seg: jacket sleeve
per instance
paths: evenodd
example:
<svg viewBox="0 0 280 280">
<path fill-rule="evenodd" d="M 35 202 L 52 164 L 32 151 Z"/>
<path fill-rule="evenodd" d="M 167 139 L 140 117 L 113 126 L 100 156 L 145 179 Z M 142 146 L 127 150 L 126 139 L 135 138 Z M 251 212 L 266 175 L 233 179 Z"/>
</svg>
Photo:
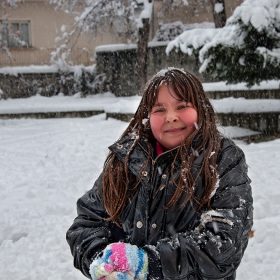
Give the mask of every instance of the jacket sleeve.
<svg viewBox="0 0 280 280">
<path fill-rule="evenodd" d="M 161 264 L 164 279 L 192 279 L 191 276 L 199 276 L 199 279 L 235 279 L 235 273 L 237 268 L 240 263 L 248 242 L 250 232 L 253 222 L 253 211 L 250 181 L 247 175 L 247 167 L 244 154 L 241 150 L 229 140 L 226 140 L 226 144 L 224 144 L 219 155 L 218 160 L 219 186 L 211 201 L 211 207 L 200 212 L 194 227 L 192 231 L 188 232 L 178 233 L 171 237 L 159 241 L 157 247 Z"/>
<path fill-rule="evenodd" d="M 119 228 L 112 223 L 104 220 L 104 218 L 108 217 L 105 210 L 101 199 L 98 190 L 102 180 L 100 176 L 95 183 L 92 189 L 83 195 L 77 202 L 77 213 L 78 215 L 75 219 L 72 225 L 68 230 L 66 234 L 66 239 L 70 247 L 74 260 L 74 266 L 82 272 L 86 277 L 91 278 L 89 272 L 89 267 L 93 260 L 94 259 L 99 256 L 105 247 L 110 243 L 114 242 L 114 239 L 121 239 L 122 233 Z M 113 228 L 114 236 L 111 233 Z"/>
</svg>

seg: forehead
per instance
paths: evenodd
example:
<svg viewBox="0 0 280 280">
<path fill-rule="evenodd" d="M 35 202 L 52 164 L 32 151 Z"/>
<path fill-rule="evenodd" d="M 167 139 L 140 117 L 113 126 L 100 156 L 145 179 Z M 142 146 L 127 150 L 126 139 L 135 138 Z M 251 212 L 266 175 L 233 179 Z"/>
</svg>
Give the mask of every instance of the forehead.
<svg viewBox="0 0 280 280">
<path fill-rule="evenodd" d="M 153 101 L 153 105 L 156 105 L 161 103 L 172 102 L 178 102 L 187 101 L 185 96 L 184 96 L 179 92 L 175 89 L 169 85 L 165 84 L 163 84 L 158 88 L 157 92 L 155 92 Z"/>
</svg>

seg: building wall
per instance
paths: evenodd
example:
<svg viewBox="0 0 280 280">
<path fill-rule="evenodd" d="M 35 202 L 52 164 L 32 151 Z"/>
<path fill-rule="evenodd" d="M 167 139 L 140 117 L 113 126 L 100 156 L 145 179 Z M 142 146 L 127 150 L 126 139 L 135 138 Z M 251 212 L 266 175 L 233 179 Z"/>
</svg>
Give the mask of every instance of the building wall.
<svg viewBox="0 0 280 280">
<path fill-rule="evenodd" d="M 155 34 L 156 30 L 157 30 L 159 25 L 158 23 L 161 22 L 164 24 L 171 22 L 180 21 L 184 24 L 200 23 L 205 22 L 214 22 L 213 14 L 212 9 L 212 5 L 209 3 L 213 0 L 208 0 L 200 1 L 205 4 L 197 4 L 198 0 L 188 0 L 188 5 L 184 6 L 164 7 L 163 1 L 155 1 L 153 14 L 154 18 L 151 34 Z M 225 4 L 226 16 L 228 18 L 232 15 L 236 7 L 240 5 L 244 0 L 224 0 Z M 174 2 L 179 2 L 183 0 L 179 0 Z"/>
<path fill-rule="evenodd" d="M 19 4 L 16 9 L 11 9 L 7 11 L 0 11 L 0 19 L 5 12 L 9 13 L 9 21 L 30 21 L 30 44 L 31 48 L 14 48 L 9 48 L 13 58 L 9 58 L 5 52 L 0 53 L 0 67 L 9 66 L 24 66 L 32 64 L 41 65 L 50 63 L 51 52 L 54 51 L 57 45 L 55 42 L 55 38 L 61 35 L 61 26 L 66 25 L 71 23 L 73 19 L 69 18 L 69 15 L 60 10 L 61 11 L 55 11 L 54 6 L 49 3 L 49 1 L 41 0 L 31 1 L 33 0 L 27 0 L 23 3 Z M 82 35 L 77 42 L 74 53 L 71 58 L 77 64 L 89 65 L 93 63 L 94 53 L 95 47 L 99 45 L 118 43 L 120 42 L 108 32 L 91 41 L 89 35 Z"/>
<path fill-rule="evenodd" d="M 9 10 L 9 20 L 19 19 L 30 20 L 31 22 L 32 46 L 36 48 L 53 48 L 55 45 L 54 39 L 62 34 L 60 30 L 63 24 L 67 25 L 74 21 L 69 15 L 60 10 L 55 11 L 55 6 L 50 4 L 48 0 L 27 0 L 23 3 L 19 4 L 18 8 Z M 113 43 L 117 41 L 108 33 L 103 35 L 103 36 L 89 42 L 89 35 L 82 36 L 80 40 L 77 43 L 77 48 L 81 48 L 86 47 L 94 51 L 95 46 L 106 43 Z"/>
<path fill-rule="evenodd" d="M 55 11 L 54 6 L 50 4 L 48 0 L 27 0 L 18 5 L 17 9 L 8 10 L 9 20 L 21 20 L 30 22 L 30 46 L 33 48 L 23 49 L 10 49 L 13 58 L 9 58 L 4 52 L 0 53 L 0 67 L 9 66 L 23 66 L 32 64 L 41 65 L 50 63 L 51 52 L 56 48 L 55 38 L 61 35 L 61 25 L 66 25 L 71 23 L 73 19 L 69 18 L 69 15 L 61 11 Z M 155 0 L 153 14 L 154 18 L 151 24 L 150 40 L 158 28 L 160 22 L 165 23 L 177 21 L 184 23 L 196 23 L 208 21 L 213 22 L 212 8 L 210 4 L 210 0 L 205 0 L 205 5 L 197 5 L 195 0 L 188 0 L 189 5 L 177 8 L 172 8 L 168 7 L 160 13 L 163 3 L 163 1 Z M 90 40 L 89 35 L 82 35 L 78 40 L 71 58 L 74 64 L 79 64 L 90 65 L 95 62 L 94 52 L 96 46 L 110 44 L 122 43 L 124 41 L 108 32 L 97 38 Z M 231 16 L 234 10 L 243 0 L 225 0 L 226 10 L 227 17 Z M 0 18 L 1 16 L 8 11 L 0 11 Z"/>
</svg>

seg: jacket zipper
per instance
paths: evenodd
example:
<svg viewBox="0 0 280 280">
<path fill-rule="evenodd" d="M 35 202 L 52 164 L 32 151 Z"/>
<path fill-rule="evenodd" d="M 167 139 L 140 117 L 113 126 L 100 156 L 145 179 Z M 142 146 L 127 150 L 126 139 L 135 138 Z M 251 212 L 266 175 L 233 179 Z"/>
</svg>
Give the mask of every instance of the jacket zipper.
<svg viewBox="0 0 280 280">
<path fill-rule="evenodd" d="M 159 157 L 160 157 L 178 148 L 179 147 L 176 147 L 170 150 L 166 151 L 159 155 L 154 159 L 151 157 L 150 157 L 152 164 L 151 178 L 151 182 L 153 182 L 154 172 L 154 168 L 155 164 Z M 141 144 L 140 142 L 139 145 L 146 153 L 148 156 L 148 152 Z"/>
</svg>

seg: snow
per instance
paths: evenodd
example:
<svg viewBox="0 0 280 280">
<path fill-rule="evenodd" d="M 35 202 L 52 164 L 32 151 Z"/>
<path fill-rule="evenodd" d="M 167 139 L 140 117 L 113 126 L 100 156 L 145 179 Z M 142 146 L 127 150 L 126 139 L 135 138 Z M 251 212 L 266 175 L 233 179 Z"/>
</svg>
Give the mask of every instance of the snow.
<svg viewBox="0 0 280 280">
<path fill-rule="evenodd" d="M 236 98 L 230 97 L 230 98 L 211 100 L 211 102 L 216 111 L 216 112 L 221 113 L 248 113 L 269 112 L 279 112 L 280 110 L 280 99 L 264 99 L 262 100 L 258 99 L 254 99 Z"/>
<path fill-rule="evenodd" d="M 173 40 L 178 36 L 185 31 L 198 28 L 203 29 L 214 28 L 215 24 L 212 22 L 193 23 L 191 24 L 184 24 L 180 21 L 175 21 L 175 22 L 163 24 L 160 24 L 158 29 L 152 41 L 169 41 Z"/>
<path fill-rule="evenodd" d="M 186 53 L 191 56 L 193 52 L 193 48 L 195 50 L 200 48 L 212 40 L 219 31 L 221 29 L 217 28 L 207 28 L 209 29 L 203 28 L 194 28 L 196 29 L 187 30 L 185 31 L 173 40 L 168 43 L 166 50 L 166 54 L 168 54 L 175 48 L 176 50 L 179 49 L 184 53 Z"/>
<path fill-rule="evenodd" d="M 0 120 L 0 189 L 2 218 L 0 240 L 0 274 L 3 279 L 62 279 L 73 280 L 84 279 L 81 273 L 73 267 L 71 254 L 64 236 L 76 215 L 76 200 L 91 187 L 101 171 L 103 162 L 108 152 L 107 147 L 119 137 L 126 127 L 127 123 L 111 119 L 106 120 L 104 113 L 90 118 L 51 119 L 18 119 Z M 254 224 L 255 236 L 251 238 L 243 260 L 237 274 L 237 280 L 248 280 L 277 279 L 278 274 L 280 247 L 274 245 L 280 242 L 279 230 L 280 218 L 280 190 L 274 186 L 279 186 L 280 153 L 280 139 L 268 142 L 247 144 L 239 140 L 235 140 L 245 153 L 249 167 L 249 175 L 252 180 L 254 203 Z M 0 113 L 16 113 L 82 110 L 102 110 L 109 112 L 134 113 L 140 101 L 140 96 L 124 97 L 116 97 L 111 93 L 100 94 L 82 98 L 78 93 L 72 97 L 60 95 L 49 98 L 38 95 L 28 98 L 0 100 Z M 211 101 L 217 111 L 237 111 L 242 107 L 248 111 L 273 110 L 280 107 L 279 100 L 251 100 L 228 98 Z M 238 137 L 259 133 L 250 130 L 236 127 L 219 127 L 220 131 L 229 137 Z M 213 91 L 222 90 L 246 89 L 244 84 L 233 85 L 229 86 L 224 83 L 203 83 L 205 90 Z M 252 88 L 279 88 L 279 81 L 271 81 Z"/>
<path fill-rule="evenodd" d="M 88 96 L 87 98 L 80 98 L 80 93 L 78 93 L 73 96 L 65 96 L 61 94 L 51 97 L 47 97 L 36 95 L 29 98 L 22 98 L 1 100 L 0 105 L 0 114 L 7 114 L 11 113 L 15 114 L 26 113 L 55 112 L 87 111 L 90 110 L 103 110 L 104 112 L 125 113 L 133 114 L 136 110 L 139 104 L 141 96 L 117 97 L 108 91 L 107 93 Z M 280 108 L 280 99 L 255 99 L 235 98 L 231 97 L 222 99 L 212 100 L 211 101 L 217 113 L 242 112 L 250 113 L 259 112 L 279 112 Z M 205 91 L 221 91 L 248 90 L 244 83 L 233 85 L 228 85 L 224 82 L 219 82 L 215 83 L 207 83 L 203 84 Z M 263 82 L 259 85 L 254 86 L 249 90 L 264 89 L 279 89 L 279 81 L 275 80 L 267 82 Z"/>
<path fill-rule="evenodd" d="M 223 3 L 215 3 L 214 10 L 216 14 L 217 14 L 221 13 L 224 9 Z"/>
<path fill-rule="evenodd" d="M 0 120 L 0 193 L 1 199 L 0 210 L 2 214 L 0 241 L 0 274 L 2 279 L 25 279 L 32 280 L 43 279 L 56 280 L 63 279 L 72 280 L 85 279 L 80 272 L 73 267 L 71 254 L 65 238 L 65 233 L 76 215 L 76 200 L 86 191 L 90 189 L 102 169 L 102 165 L 108 151 L 107 147 L 118 138 L 126 127 L 127 123 L 111 119 L 105 120 L 105 113 L 91 118 L 57 119 L 39 119 Z M 254 225 L 255 235 L 250 241 L 243 260 L 237 274 L 237 280 L 248 280 L 277 279 L 278 274 L 280 247 L 276 245 L 280 243 L 279 227 L 280 221 L 280 195 L 279 186 L 280 154 L 280 139 L 268 142 L 248 145 L 241 141 L 235 141 L 245 153 L 249 167 L 249 175 L 252 180 L 255 212 L 254 213 Z M 243 131 L 233 127 L 221 128 L 228 135 L 234 136 Z"/>
<path fill-rule="evenodd" d="M 1 279 L 35 280 L 39 279 L 60 280 L 81 280 L 86 278 L 72 266 L 73 259 L 64 236 L 76 215 L 76 200 L 90 189 L 100 173 L 110 145 L 119 137 L 126 127 L 127 123 L 111 119 L 106 120 L 105 113 L 89 118 L 41 119 L 16 119 L 0 120 L 0 195 L 1 199 L 0 210 L 2 214 L 0 236 L 0 271 Z M 239 140 L 235 140 L 245 153 L 251 178 L 254 201 L 254 237 L 250 239 L 246 252 L 237 273 L 237 280 L 258 280 L 279 278 L 280 232 L 280 191 L 278 187 L 280 182 L 280 139 L 273 141 L 247 144 Z M 140 96 L 119 98 L 110 93 L 81 98 L 78 93 L 72 97 L 60 95 L 49 98 L 37 95 L 30 98 L 0 100 L 0 114 L 39 112 L 50 112 L 100 110 L 107 112 L 134 113 L 140 101 Z M 167 54 L 174 46 L 190 54 L 195 50 L 205 45 L 201 53 L 205 52 L 211 46 L 223 42 L 230 44 L 243 44 L 243 36 L 236 36 L 236 27 L 228 26 L 222 29 L 190 29 L 171 42 L 151 42 L 152 46 L 167 45 Z M 274 24 L 279 30 L 280 14 L 280 5 L 274 9 L 279 0 L 246 0 L 236 9 L 231 20 L 241 19 L 259 29 Z M 279 111 L 279 100 L 247 100 L 243 98 L 228 98 L 220 100 L 211 100 L 216 112 L 256 112 Z M 31 67 L 8 67 L 0 69 L 0 73 L 16 75 L 20 73 L 54 73 L 60 70 L 59 66 L 33 66 Z M 245 84 L 227 85 L 221 82 L 203 84 L 205 91 L 238 90 L 248 90 Z M 236 127 L 221 127 L 218 129 L 231 138 L 259 133 Z M 96 52 L 106 50 L 114 51 L 123 48 L 137 48 L 132 43 L 128 46 L 114 45 L 96 47 Z M 269 81 L 249 89 L 279 89 L 279 81 Z M 149 18 L 152 10 L 147 1 L 143 0 L 144 8 L 139 18 Z M 268 50 L 259 48 L 260 52 L 269 57 L 279 58 L 279 49 Z M 101 16 L 97 15 L 97 24 L 86 28 L 94 30 L 100 26 Z M 70 71 L 79 72 L 79 68 L 74 68 Z"/>
<path fill-rule="evenodd" d="M 135 44 L 109 44 L 107 45 L 101 45 L 96 47 L 95 50 L 96 53 L 101 52 L 112 52 L 121 50 L 125 50 L 136 49 L 137 47 L 137 45 Z"/>
<path fill-rule="evenodd" d="M 96 53 L 101 52 L 112 52 L 124 50 L 123 51 L 127 50 L 136 49 L 137 49 L 137 44 L 108 44 L 106 45 L 100 45 L 95 48 L 95 51 Z M 162 42 L 154 41 L 152 42 L 148 42 L 148 47 L 166 46 L 167 46 L 168 42 Z"/>
<path fill-rule="evenodd" d="M 28 98 L 29 99 L 23 98 L 1 100 L 0 105 L 0 114 L 15 114 L 49 112 L 61 112 L 84 111 L 89 111 L 102 110 L 109 113 L 128 113 L 133 114 L 136 110 L 140 101 L 141 96 L 121 97 L 116 97 L 111 93 L 107 93 L 103 94 L 93 95 L 86 98 L 80 98 L 80 93 L 73 96 L 66 96 L 60 95 L 49 98 L 38 95 Z M 255 99 L 235 98 L 231 97 L 222 99 L 212 100 L 211 101 L 217 113 L 227 113 L 231 112 L 236 113 L 245 112 L 243 113 L 266 112 L 279 112 L 280 108 L 280 99 Z"/>
<path fill-rule="evenodd" d="M 153 7 L 153 1 L 149 2 L 149 0 L 143 0 L 141 1 L 144 5 L 143 6 L 143 10 L 142 10 L 138 19 L 137 20 L 137 26 L 138 28 L 142 28 L 143 27 L 143 23 L 142 20 L 144 19 L 148 19 L 150 20 L 152 15 Z"/>
<path fill-rule="evenodd" d="M 250 88 L 246 87 L 246 83 L 230 84 L 226 84 L 226 82 L 205 83 L 203 83 L 204 90 L 207 92 L 210 91 L 228 91 L 241 90 L 239 91 L 248 90 L 254 90 L 273 89 L 279 89 L 280 87 L 280 81 L 278 80 L 272 80 L 268 81 L 264 81 L 259 84 L 261 85 L 254 85 Z"/>
<path fill-rule="evenodd" d="M 1 200 L 0 208 L 2 212 L 0 242 L 0 267 L 1 279 L 15 278 L 20 279 L 84 279 L 79 272 L 73 269 L 71 255 L 65 239 L 65 233 L 75 216 L 75 203 L 78 197 L 90 188 L 100 171 L 107 152 L 107 146 L 120 135 L 126 124 L 114 120 L 105 121 L 105 114 L 93 118 L 83 119 L 31 120 L 32 119 L 10 120 L 0 120 L 0 156 L 1 166 L 0 170 Z"/>
<path fill-rule="evenodd" d="M 0 74 L 18 76 L 18 74 L 22 74 L 43 73 L 56 73 L 62 70 L 77 73 L 75 72 L 80 72 L 82 68 L 89 72 L 93 72 L 95 68 L 95 64 L 91 66 L 86 66 L 80 65 L 72 66 L 64 64 L 65 65 L 53 64 L 51 65 L 32 65 L 28 66 L 8 67 L 4 67 L 0 68 Z"/>
<path fill-rule="evenodd" d="M 232 16 L 227 22 L 231 23 L 237 19 L 240 18 L 246 25 L 250 23 L 259 31 L 270 26 L 274 26 L 274 22 L 278 22 L 279 26 L 280 12 L 280 5 L 279 7 L 280 1 L 278 0 L 268 0 L 264 1 L 260 0 L 246 0 L 239 6 L 235 10 Z"/>
<path fill-rule="evenodd" d="M 24 98 L 1 100 L 0 105 L 0 114 L 6 114 L 12 113 L 16 114 L 23 113 L 56 112 L 82 111 L 95 110 L 103 110 L 107 112 L 114 112 L 131 113 L 135 111 L 140 101 L 140 96 L 135 96 L 129 97 L 119 98 L 112 94 L 111 92 L 106 93 L 88 96 L 87 98 L 81 98 L 79 92 L 73 96 L 69 96 L 59 95 L 51 97 L 46 97 L 38 95 L 28 98 Z"/>
</svg>

